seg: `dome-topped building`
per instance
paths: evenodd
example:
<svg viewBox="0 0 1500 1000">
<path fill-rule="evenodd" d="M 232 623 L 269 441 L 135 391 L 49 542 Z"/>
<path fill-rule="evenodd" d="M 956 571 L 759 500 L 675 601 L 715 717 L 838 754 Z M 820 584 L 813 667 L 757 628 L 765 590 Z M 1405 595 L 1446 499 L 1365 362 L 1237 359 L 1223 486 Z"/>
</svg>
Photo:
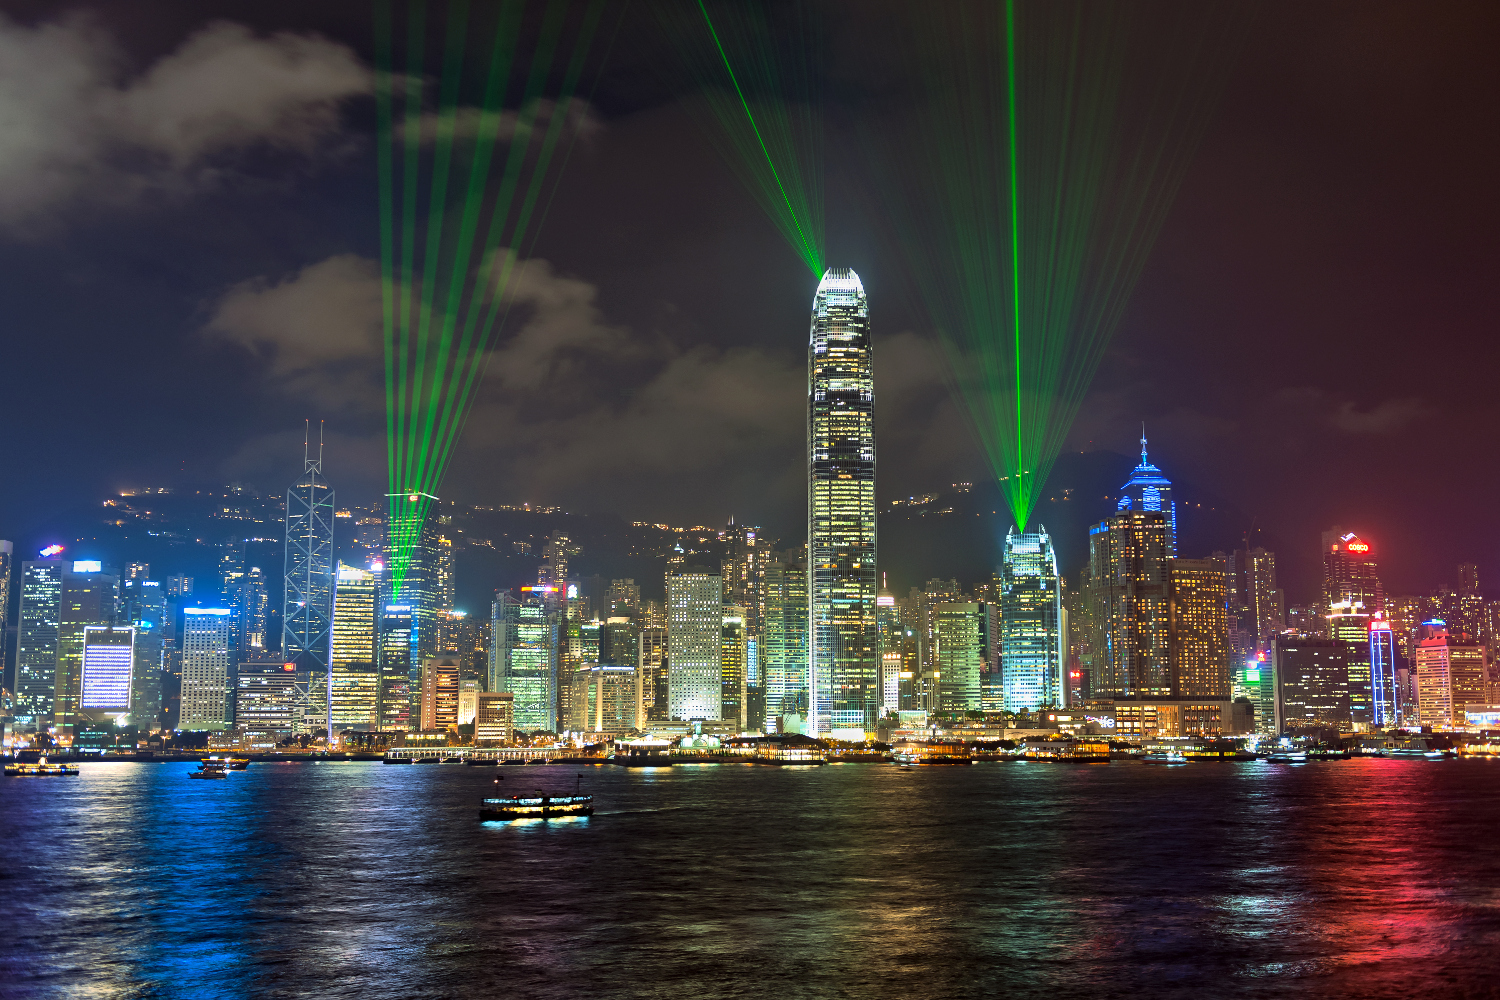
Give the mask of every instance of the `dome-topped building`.
<svg viewBox="0 0 1500 1000">
<path fill-rule="evenodd" d="M 1148 462 L 1147 443 L 1143 426 L 1141 445 L 1141 461 L 1121 489 L 1121 495 L 1117 504 L 1117 510 L 1159 511 L 1165 514 L 1167 519 L 1167 558 L 1176 558 L 1177 520 L 1175 502 L 1172 497 L 1172 484 L 1157 467 Z"/>
</svg>

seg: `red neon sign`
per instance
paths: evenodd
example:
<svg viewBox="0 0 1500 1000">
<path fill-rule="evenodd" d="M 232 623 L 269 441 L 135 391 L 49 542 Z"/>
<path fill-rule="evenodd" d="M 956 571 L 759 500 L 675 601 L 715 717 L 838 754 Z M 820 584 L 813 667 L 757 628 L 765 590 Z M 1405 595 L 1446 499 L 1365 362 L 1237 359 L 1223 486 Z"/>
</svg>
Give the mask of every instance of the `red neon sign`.
<svg viewBox="0 0 1500 1000">
<path fill-rule="evenodd" d="M 1370 551 L 1370 544 L 1360 541 L 1353 541 L 1346 544 L 1347 551 L 1355 553 L 1366 553 Z"/>
</svg>

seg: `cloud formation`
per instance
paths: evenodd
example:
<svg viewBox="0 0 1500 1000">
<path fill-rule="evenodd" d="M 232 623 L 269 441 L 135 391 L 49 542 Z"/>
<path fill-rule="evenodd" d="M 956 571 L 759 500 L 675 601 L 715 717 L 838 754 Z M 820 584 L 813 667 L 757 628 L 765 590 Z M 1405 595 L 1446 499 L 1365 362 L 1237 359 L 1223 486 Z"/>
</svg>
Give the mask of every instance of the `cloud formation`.
<svg viewBox="0 0 1500 1000">
<path fill-rule="evenodd" d="M 135 76 L 121 71 L 122 58 L 113 41 L 82 16 L 26 28 L 0 15 L 0 225 L 31 226 L 71 200 L 125 204 L 151 193 L 178 194 L 222 181 L 229 155 L 264 148 L 311 156 L 340 127 L 341 102 L 370 90 L 370 75 L 349 47 L 314 36 L 283 32 L 264 38 L 235 23 L 215 22 L 194 33 L 172 52 Z"/>
</svg>

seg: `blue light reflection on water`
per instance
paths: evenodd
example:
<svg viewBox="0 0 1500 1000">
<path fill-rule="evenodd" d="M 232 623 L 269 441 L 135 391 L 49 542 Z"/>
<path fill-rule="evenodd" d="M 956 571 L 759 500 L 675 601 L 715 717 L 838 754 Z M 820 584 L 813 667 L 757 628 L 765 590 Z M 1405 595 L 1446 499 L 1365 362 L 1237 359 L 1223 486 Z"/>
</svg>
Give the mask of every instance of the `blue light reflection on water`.
<svg viewBox="0 0 1500 1000">
<path fill-rule="evenodd" d="M 657 771 L 556 766 L 500 775 L 505 794 L 573 792 L 579 771 L 599 810 L 591 820 L 480 824 L 477 801 L 496 792 L 494 769 L 341 763 L 259 764 L 215 783 L 186 780 L 190 765 L 89 764 L 78 779 L 9 779 L 0 784 L 0 903 L 8 919 L 0 943 L 0 994 L 6 997 L 475 996 L 905 996 L 1292 996 L 1484 994 L 1500 970 L 1500 860 L 1490 845 L 1500 816 L 1500 763 L 1354 760 L 1295 768 L 1209 763 L 1164 770 L 1128 763 L 903 771 L 875 764 L 817 768 L 694 767 Z"/>
</svg>

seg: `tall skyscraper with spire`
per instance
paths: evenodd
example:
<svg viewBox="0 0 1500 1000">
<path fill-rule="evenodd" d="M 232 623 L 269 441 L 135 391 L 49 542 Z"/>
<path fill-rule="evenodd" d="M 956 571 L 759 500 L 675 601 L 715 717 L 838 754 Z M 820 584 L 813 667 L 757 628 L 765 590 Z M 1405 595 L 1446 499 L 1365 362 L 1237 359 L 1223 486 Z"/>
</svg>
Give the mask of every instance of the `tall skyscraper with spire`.
<svg viewBox="0 0 1500 1000">
<path fill-rule="evenodd" d="M 1044 525 L 1034 533 L 1018 533 L 1012 528 L 1005 538 L 1000 581 L 1000 652 L 1004 710 L 1032 711 L 1044 706 L 1064 706 L 1061 588 L 1054 547 Z"/>
<path fill-rule="evenodd" d="M 1141 461 L 1121 489 L 1121 495 L 1117 504 L 1117 511 L 1158 511 L 1166 515 L 1167 537 L 1165 558 L 1175 558 L 1177 554 L 1177 517 L 1171 482 L 1163 474 L 1160 469 L 1150 463 L 1147 454 L 1147 441 L 1143 424 L 1141 440 Z"/>
<path fill-rule="evenodd" d="M 813 303 L 809 344 L 808 431 L 809 458 L 808 531 L 810 728 L 814 732 L 871 728 L 881 705 L 878 632 L 876 622 L 877 575 L 876 570 L 877 528 L 875 494 L 876 459 L 873 418 L 873 364 L 867 296 L 858 275 L 849 268 L 828 268 L 819 285 Z"/>
<path fill-rule="evenodd" d="M 335 589 L 335 567 L 333 541 L 335 494 L 322 475 L 322 432 L 316 460 L 311 457 L 309 441 L 305 438 L 303 476 L 288 489 L 285 522 L 285 589 L 283 623 L 283 654 L 285 661 L 293 662 L 310 677 L 309 684 L 321 681 L 325 687 L 324 706 L 332 707 L 332 679 L 329 670 L 330 641 Z"/>
</svg>

